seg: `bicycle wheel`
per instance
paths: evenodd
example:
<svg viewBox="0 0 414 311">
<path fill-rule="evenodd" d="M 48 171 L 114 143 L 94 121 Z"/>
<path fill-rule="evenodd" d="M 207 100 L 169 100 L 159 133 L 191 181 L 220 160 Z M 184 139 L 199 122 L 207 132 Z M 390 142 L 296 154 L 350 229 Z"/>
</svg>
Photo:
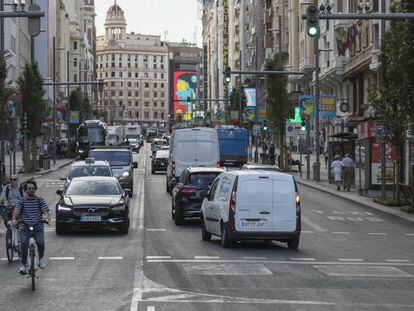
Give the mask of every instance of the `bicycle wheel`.
<svg viewBox="0 0 414 311">
<path fill-rule="evenodd" d="M 32 289 L 34 292 L 35 288 L 35 254 L 34 250 L 31 250 L 30 253 L 30 263 L 29 274 L 31 277 L 32 285 Z"/>
<path fill-rule="evenodd" d="M 8 228 L 6 232 L 6 249 L 8 262 L 11 263 L 13 262 L 14 253 L 13 249 L 12 240 L 12 230 L 11 230 Z"/>
</svg>

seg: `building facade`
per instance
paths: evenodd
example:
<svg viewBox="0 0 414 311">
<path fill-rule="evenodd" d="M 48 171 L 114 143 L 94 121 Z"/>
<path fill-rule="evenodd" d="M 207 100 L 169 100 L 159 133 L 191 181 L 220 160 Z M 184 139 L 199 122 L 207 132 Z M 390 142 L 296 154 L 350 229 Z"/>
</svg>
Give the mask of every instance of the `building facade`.
<svg viewBox="0 0 414 311">
<path fill-rule="evenodd" d="M 138 123 L 146 127 L 157 127 L 163 129 L 168 126 L 169 96 L 169 88 L 168 71 L 169 65 L 168 48 L 161 40 L 160 36 L 126 33 L 126 23 L 124 12 L 116 3 L 108 9 L 105 24 L 105 36 L 97 36 L 97 78 L 105 80 L 105 86 L 103 92 L 98 92 L 97 109 L 106 114 L 110 124 L 119 124 L 129 122 Z"/>
</svg>

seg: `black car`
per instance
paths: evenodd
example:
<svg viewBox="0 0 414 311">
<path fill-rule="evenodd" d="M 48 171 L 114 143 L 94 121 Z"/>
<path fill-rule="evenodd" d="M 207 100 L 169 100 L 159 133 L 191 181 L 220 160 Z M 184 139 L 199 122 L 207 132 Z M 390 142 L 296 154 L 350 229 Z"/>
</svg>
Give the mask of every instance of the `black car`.
<svg viewBox="0 0 414 311">
<path fill-rule="evenodd" d="M 103 177 L 81 177 L 73 179 L 69 186 L 66 190 L 56 190 L 60 198 L 56 206 L 56 234 L 62 234 L 71 229 L 87 229 L 110 228 L 116 228 L 123 234 L 127 234 L 129 227 L 129 189 L 122 189 L 117 179 L 113 177 Z"/>
<path fill-rule="evenodd" d="M 181 176 L 178 182 L 172 191 L 172 218 L 175 222 L 176 225 L 180 225 L 184 223 L 185 218 L 199 217 L 202 203 L 204 197 L 203 194 L 207 192 L 207 190 L 216 177 L 226 170 L 219 168 L 197 167 L 189 167 L 183 171 Z"/>
<path fill-rule="evenodd" d="M 154 174 L 158 171 L 165 171 L 167 170 L 167 166 L 169 154 L 169 151 L 167 150 L 160 150 L 156 152 L 155 156 L 151 156 L 152 160 L 151 166 L 151 170 L 152 174 Z"/>
</svg>

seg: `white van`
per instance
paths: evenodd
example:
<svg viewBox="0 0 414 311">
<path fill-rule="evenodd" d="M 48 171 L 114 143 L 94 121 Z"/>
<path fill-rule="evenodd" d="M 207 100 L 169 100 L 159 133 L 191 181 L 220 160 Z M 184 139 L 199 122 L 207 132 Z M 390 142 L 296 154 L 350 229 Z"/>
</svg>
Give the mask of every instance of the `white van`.
<svg viewBox="0 0 414 311">
<path fill-rule="evenodd" d="M 123 136 L 124 129 L 123 131 L 123 126 L 109 126 L 108 129 L 108 139 L 109 145 L 116 146 L 117 146 L 122 144 L 124 140 L 124 134 Z"/>
<path fill-rule="evenodd" d="M 209 241 L 212 234 L 221 237 L 221 245 L 226 248 L 230 247 L 233 241 L 242 240 L 274 240 L 286 242 L 290 249 L 298 249 L 301 226 L 301 215 L 299 194 L 293 176 L 283 173 L 266 171 L 240 170 L 226 172 L 219 175 L 212 184 L 203 201 L 201 209 L 202 237 L 204 241 Z"/>
<path fill-rule="evenodd" d="M 208 128 L 191 128 L 187 129 L 182 129 L 174 130 L 171 137 L 170 148 L 170 153 L 167 170 L 166 181 L 166 191 L 170 192 L 175 185 L 183 171 L 189 167 L 220 167 L 219 143 L 217 133 L 214 129 Z"/>
</svg>

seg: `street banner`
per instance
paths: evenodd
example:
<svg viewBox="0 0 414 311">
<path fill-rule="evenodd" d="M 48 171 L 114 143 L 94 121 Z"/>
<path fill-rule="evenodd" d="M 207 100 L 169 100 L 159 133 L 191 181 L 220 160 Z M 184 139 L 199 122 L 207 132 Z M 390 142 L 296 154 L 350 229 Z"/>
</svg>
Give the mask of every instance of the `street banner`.
<svg viewBox="0 0 414 311">
<path fill-rule="evenodd" d="M 79 111 L 70 111 L 70 118 L 69 123 L 72 124 L 79 124 L 80 122 L 80 118 Z"/>
<path fill-rule="evenodd" d="M 244 90 L 247 101 L 246 106 L 249 107 L 255 107 L 256 105 L 256 89 L 254 88 L 245 88 Z"/>
<path fill-rule="evenodd" d="M 259 108 L 258 111 L 258 122 L 261 122 L 268 121 L 267 110 L 266 108 Z"/>
<path fill-rule="evenodd" d="M 332 95 L 323 95 L 322 97 L 321 95 L 320 114 L 320 118 L 336 118 L 336 96 Z"/>
<path fill-rule="evenodd" d="M 246 107 L 244 108 L 243 119 L 245 121 L 254 121 L 255 119 L 255 107 Z"/>
<path fill-rule="evenodd" d="M 310 95 L 302 95 L 304 96 L 299 96 L 299 104 L 300 112 L 301 116 L 309 117 L 313 115 L 314 109 L 314 96 Z"/>
</svg>

